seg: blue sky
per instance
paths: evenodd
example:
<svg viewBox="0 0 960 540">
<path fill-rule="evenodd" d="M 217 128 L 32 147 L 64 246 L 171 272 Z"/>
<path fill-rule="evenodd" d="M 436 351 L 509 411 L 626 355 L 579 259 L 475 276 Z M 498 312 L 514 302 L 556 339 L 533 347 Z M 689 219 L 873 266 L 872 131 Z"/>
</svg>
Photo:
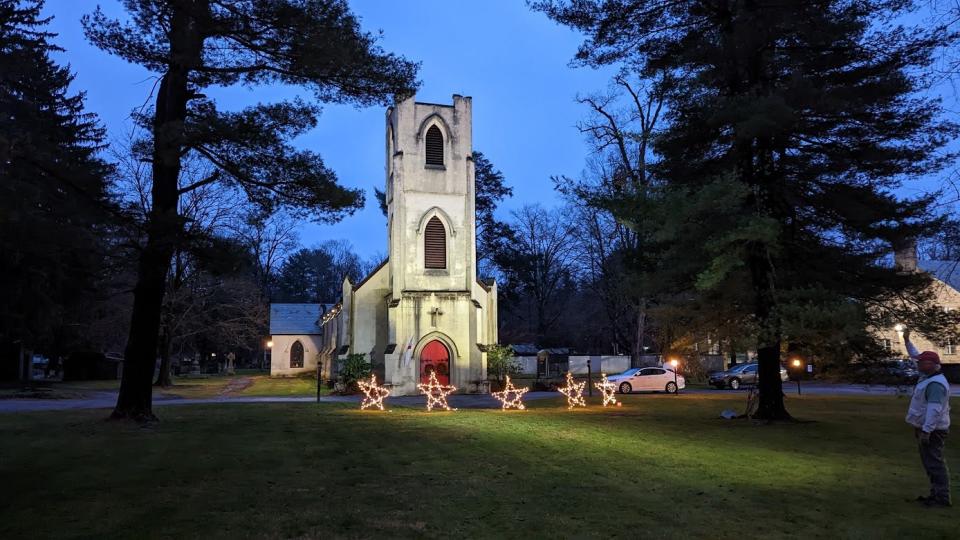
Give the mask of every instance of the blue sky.
<svg viewBox="0 0 960 540">
<path fill-rule="evenodd" d="M 549 176 L 559 174 L 578 176 L 583 169 L 589 148 L 575 126 L 587 111 L 574 101 L 576 94 L 604 90 L 612 70 L 601 71 L 567 66 L 581 40 L 577 34 L 528 9 L 521 0 L 494 0 L 472 5 L 457 1 L 420 0 L 409 2 L 362 0 L 349 2 L 366 31 L 383 30 L 382 47 L 422 63 L 417 100 L 450 104 L 455 93 L 473 97 L 474 144 L 503 172 L 515 196 L 504 204 L 501 213 L 528 203 L 559 204 Z M 317 128 L 297 140 L 297 144 L 319 152 L 345 185 L 367 190 L 367 207 L 336 225 L 301 224 L 301 242 L 308 246 L 329 239 L 348 238 L 363 257 L 386 251 L 386 224 L 373 196 L 372 188 L 384 184 L 384 109 L 326 105 Z M 149 72 L 90 46 L 83 34 L 79 18 L 100 4 L 106 13 L 124 16 L 119 1 L 48 0 L 44 13 L 55 16 L 50 30 L 60 35 L 53 41 L 65 49 L 55 60 L 68 63 L 76 76 L 74 87 L 87 93 L 86 107 L 100 116 L 112 139 L 123 140 L 130 127 L 129 113 L 145 102 L 155 81 Z M 233 88 L 209 93 L 225 109 L 291 96 L 290 88 Z"/>
<path fill-rule="evenodd" d="M 380 43 L 385 49 L 421 63 L 419 101 L 450 103 L 454 93 L 473 96 L 474 148 L 484 153 L 505 175 L 508 184 L 514 188 L 514 197 L 503 204 L 500 214 L 528 203 L 561 204 L 550 180 L 551 175 L 579 176 L 590 150 L 575 126 L 588 112 L 575 101 L 575 95 L 605 90 L 614 69 L 596 70 L 568 66 L 582 37 L 529 10 L 522 0 L 491 0 L 471 5 L 464 1 L 416 0 L 404 1 L 354 0 L 349 3 L 367 31 L 384 31 Z M 364 258 L 386 251 L 386 223 L 373 197 L 373 188 L 384 184 L 384 108 L 325 105 L 317 128 L 297 140 L 297 144 L 320 153 L 344 185 L 362 188 L 367 192 L 367 207 L 335 225 L 318 225 L 305 221 L 300 224 L 300 242 L 309 246 L 330 239 L 347 239 Z M 100 116 L 112 139 L 123 141 L 130 127 L 129 113 L 147 100 L 155 79 L 145 70 L 94 48 L 84 38 L 79 18 L 99 5 L 110 15 L 124 16 L 119 0 L 48 0 L 44 13 L 55 16 L 50 29 L 60 35 L 54 41 L 66 50 L 55 58 L 70 65 L 76 76 L 74 87 L 87 93 L 86 107 Z M 225 109 L 235 109 L 261 101 L 269 102 L 293 96 L 291 88 L 273 87 L 251 89 L 236 87 L 208 92 Z M 945 174 L 905 183 L 899 194 L 910 197 L 944 185 Z M 946 82 L 937 88 L 953 118 L 957 119 L 957 95 Z M 953 188 L 945 193 L 943 208 L 953 208 L 959 196 Z M 910 22 L 920 22 L 926 12 Z"/>
</svg>

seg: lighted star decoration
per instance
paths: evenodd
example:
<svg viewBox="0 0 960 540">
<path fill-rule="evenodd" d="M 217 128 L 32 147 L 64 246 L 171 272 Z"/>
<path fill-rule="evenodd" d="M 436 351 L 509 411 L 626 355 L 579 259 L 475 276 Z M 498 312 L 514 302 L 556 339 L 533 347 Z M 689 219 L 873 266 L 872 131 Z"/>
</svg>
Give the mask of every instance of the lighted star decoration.
<svg viewBox="0 0 960 540">
<path fill-rule="evenodd" d="M 427 396 L 427 411 L 432 411 L 433 407 L 438 407 L 448 411 L 455 410 L 448 405 L 446 396 L 453 393 L 457 387 L 450 385 L 441 385 L 436 377 L 436 372 L 432 371 L 430 377 L 428 384 L 421 383 L 417 385 L 419 391 Z"/>
<path fill-rule="evenodd" d="M 370 407 L 376 407 L 382 411 L 384 410 L 383 401 L 390 393 L 389 389 L 377 385 L 375 374 L 372 374 L 369 382 L 361 380 L 357 382 L 360 389 L 366 396 L 362 401 L 361 406 L 361 411 Z"/>
<path fill-rule="evenodd" d="M 568 409 L 572 409 L 576 406 L 586 407 L 586 404 L 583 396 L 583 392 L 586 382 L 575 382 L 571 373 L 567 371 L 566 378 L 566 387 L 559 387 L 556 389 L 567 397 Z"/>
<path fill-rule="evenodd" d="M 617 385 L 609 381 L 608 380 L 606 375 L 602 373 L 602 378 L 600 382 L 594 384 L 595 387 L 602 392 L 603 400 L 603 406 L 606 407 L 609 405 L 620 406 L 620 405 L 615 396 Z"/>
<path fill-rule="evenodd" d="M 506 378 L 506 384 L 503 391 L 491 393 L 493 397 L 502 403 L 502 410 L 513 408 L 524 410 L 525 406 L 522 401 L 522 396 L 530 389 L 526 388 L 518 388 L 513 385 L 508 374 Z"/>
</svg>

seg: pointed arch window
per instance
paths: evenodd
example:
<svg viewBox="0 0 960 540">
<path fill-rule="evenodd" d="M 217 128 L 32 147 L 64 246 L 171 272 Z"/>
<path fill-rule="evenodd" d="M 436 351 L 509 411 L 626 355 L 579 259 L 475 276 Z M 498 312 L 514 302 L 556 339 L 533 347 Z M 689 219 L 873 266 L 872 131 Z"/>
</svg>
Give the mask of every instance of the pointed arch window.
<svg viewBox="0 0 960 540">
<path fill-rule="evenodd" d="M 298 340 L 292 344 L 290 351 L 290 368 L 302 368 L 304 365 L 304 348 L 301 342 Z"/>
<path fill-rule="evenodd" d="M 437 216 L 433 216 L 428 222 L 425 228 L 424 240 L 425 268 L 430 269 L 446 269 L 446 234 L 445 227 Z"/>
<path fill-rule="evenodd" d="M 443 148 L 444 144 L 442 132 L 435 124 L 427 130 L 425 142 L 426 165 L 440 166 L 444 166 L 444 152 Z"/>
</svg>

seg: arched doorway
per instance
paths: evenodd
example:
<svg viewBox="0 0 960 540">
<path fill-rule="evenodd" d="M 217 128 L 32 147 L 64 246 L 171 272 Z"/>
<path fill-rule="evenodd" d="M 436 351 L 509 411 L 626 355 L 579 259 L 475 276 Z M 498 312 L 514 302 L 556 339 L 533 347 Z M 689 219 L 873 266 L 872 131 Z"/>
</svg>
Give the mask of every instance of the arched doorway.
<svg viewBox="0 0 960 540">
<path fill-rule="evenodd" d="M 297 339 L 293 344 L 290 350 L 290 368 L 302 368 L 304 365 L 304 348 L 301 342 Z"/>
<path fill-rule="evenodd" d="M 446 385 L 450 384 L 450 375 L 449 366 L 450 354 L 446 346 L 441 342 L 437 340 L 432 340 L 424 346 L 420 354 L 420 378 L 421 382 L 425 383 L 429 380 L 431 372 L 436 372 L 437 379 L 440 384 Z"/>
</svg>

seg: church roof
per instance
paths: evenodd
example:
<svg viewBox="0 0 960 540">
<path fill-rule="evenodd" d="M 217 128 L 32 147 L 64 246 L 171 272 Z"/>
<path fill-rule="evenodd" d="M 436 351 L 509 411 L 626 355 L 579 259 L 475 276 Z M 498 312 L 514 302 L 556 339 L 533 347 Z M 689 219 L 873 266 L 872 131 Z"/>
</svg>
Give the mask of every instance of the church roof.
<svg viewBox="0 0 960 540">
<path fill-rule="evenodd" d="M 319 321 L 323 312 L 332 305 L 305 303 L 271 303 L 270 308 L 270 335 L 313 334 L 321 334 Z"/>
<path fill-rule="evenodd" d="M 918 261 L 918 267 L 924 271 L 958 291 L 960 291 L 960 261 L 949 261 L 928 260 L 924 261 Z"/>
</svg>

